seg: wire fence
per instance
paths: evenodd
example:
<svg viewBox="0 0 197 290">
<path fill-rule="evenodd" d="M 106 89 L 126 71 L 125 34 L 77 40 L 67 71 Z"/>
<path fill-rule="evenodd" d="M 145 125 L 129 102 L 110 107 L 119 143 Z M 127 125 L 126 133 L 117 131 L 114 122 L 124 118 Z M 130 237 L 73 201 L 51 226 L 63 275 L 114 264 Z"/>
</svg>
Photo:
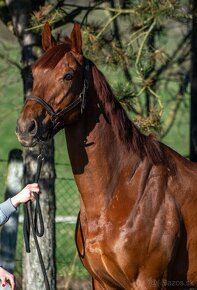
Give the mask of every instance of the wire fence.
<svg viewBox="0 0 197 290">
<path fill-rule="evenodd" d="M 58 172 L 62 172 L 62 164 L 56 164 L 56 172 L 57 174 L 55 183 L 56 201 L 56 257 L 57 279 L 57 289 L 60 290 L 68 289 L 76 290 L 91 289 L 90 284 L 90 278 L 87 272 L 79 260 L 75 244 L 75 238 L 74 240 L 76 222 L 79 209 L 79 194 L 73 177 L 64 177 Z M 22 289 L 22 267 L 23 243 L 23 212 L 21 208 L 19 216 L 19 222 L 17 240 L 17 246 L 15 264 L 15 274 L 17 281 L 18 289 Z M 3 193 L 4 191 L 3 184 L 5 184 L 6 176 L 5 165 L 6 167 L 7 161 L 5 160 L 0 160 L 0 167 L 1 201 L 3 201 Z M 70 170 L 69 165 L 68 164 L 64 164 L 64 168 L 68 168 L 66 176 Z"/>
</svg>

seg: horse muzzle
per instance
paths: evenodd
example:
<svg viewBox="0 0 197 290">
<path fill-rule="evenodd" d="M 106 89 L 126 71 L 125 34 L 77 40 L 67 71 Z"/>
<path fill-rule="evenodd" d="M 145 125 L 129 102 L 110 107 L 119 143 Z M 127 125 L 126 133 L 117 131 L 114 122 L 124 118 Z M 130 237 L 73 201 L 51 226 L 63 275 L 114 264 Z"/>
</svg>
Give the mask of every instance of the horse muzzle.
<svg viewBox="0 0 197 290">
<path fill-rule="evenodd" d="M 26 147 L 32 147 L 36 145 L 39 141 L 41 138 L 41 131 L 43 130 L 40 130 L 38 123 L 35 119 L 27 120 L 25 122 L 21 119 L 20 118 L 17 120 L 16 131 L 16 135 L 18 139 L 21 144 L 22 145 Z"/>
</svg>

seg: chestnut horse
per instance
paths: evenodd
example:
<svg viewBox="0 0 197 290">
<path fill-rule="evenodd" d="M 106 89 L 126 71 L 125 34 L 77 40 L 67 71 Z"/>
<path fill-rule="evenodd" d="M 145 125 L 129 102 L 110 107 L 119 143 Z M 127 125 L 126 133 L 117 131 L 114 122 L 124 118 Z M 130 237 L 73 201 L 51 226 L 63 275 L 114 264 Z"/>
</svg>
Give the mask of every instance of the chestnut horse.
<svg viewBox="0 0 197 290">
<path fill-rule="evenodd" d="M 79 25 L 75 22 L 70 38 L 66 37 L 62 43 L 57 43 L 53 37 L 49 25 L 45 24 L 42 36 L 42 43 L 45 53 L 32 65 L 33 85 L 32 95 L 28 97 L 18 120 L 16 131 L 19 140 L 23 146 L 34 146 L 37 142 L 49 139 L 61 129 L 65 129 L 68 150 L 74 177 L 80 193 L 80 212 L 76 229 L 76 245 L 82 262 L 92 277 L 92 288 L 98 290 L 137 290 L 166 289 L 170 288 L 179 289 L 197 285 L 197 165 L 183 158 L 177 153 L 155 139 L 152 135 L 148 136 L 143 135 L 127 116 L 124 110 L 113 94 L 111 89 L 104 76 L 92 62 L 83 56 L 82 49 L 82 39 Z"/>
</svg>

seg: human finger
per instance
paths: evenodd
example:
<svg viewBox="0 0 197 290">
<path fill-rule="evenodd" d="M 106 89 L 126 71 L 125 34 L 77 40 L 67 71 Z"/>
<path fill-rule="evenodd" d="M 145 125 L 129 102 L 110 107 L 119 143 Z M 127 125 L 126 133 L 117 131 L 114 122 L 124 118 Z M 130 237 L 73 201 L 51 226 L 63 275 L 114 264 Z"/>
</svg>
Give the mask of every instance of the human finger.
<svg viewBox="0 0 197 290">
<path fill-rule="evenodd" d="M 37 194 L 40 190 L 39 186 L 36 182 L 35 184 L 31 184 L 29 188 L 31 192 L 32 191 L 37 192 Z"/>
<path fill-rule="evenodd" d="M 15 290 L 15 280 L 14 275 L 10 275 L 9 282 L 10 280 L 11 290 Z"/>
<path fill-rule="evenodd" d="M 36 197 L 36 193 L 31 191 L 30 194 L 30 199 L 31 201 L 35 201 Z"/>
<path fill-rule="evenodd" d="M 1 277 L 2 288 L 3 287 L 5 287 L 6 283 L 5 276 Z"/>
<path fill-rule="evenodd" d="M 34 182 L 35 183 L 31 183 L 28 185 L 32 186 L 36 186 L 35 187 L 39 186 L 39 184 Z"/>
</svg>

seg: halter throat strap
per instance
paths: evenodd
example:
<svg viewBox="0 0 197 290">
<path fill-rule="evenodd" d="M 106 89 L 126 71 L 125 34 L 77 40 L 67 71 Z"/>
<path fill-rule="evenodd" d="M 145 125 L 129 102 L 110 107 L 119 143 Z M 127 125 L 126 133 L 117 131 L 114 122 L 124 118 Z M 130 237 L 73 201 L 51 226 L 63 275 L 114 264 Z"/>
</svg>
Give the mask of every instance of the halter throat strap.
<svg viewBox="0 0 197 290">
<path fill-rule="evenodd" d="M 26 97 L 26 102 L 31 100 L 36 102 L 40 104 L 44 107 L 47 112 L 51 117 L 55 127 L 60 117 L 63 117 L 64 115 L 72 110 L 80 104 L 81 104 L 81 113 L 82 115 L 84 108 L 85 110 L 86 98 L 86 94 L 88 89 L 89 79 L 89 71 L 90 67 L 89 60 L 85 58 L 84 69 L 83 77 L 84 81 L 83 88 L 78 98 L 76 99 L 70 104 L 61 110 L 56 112 L 46 101 L 41 98 L 37 96 L 29 95 L 31 96 Z"/>
</svg>

